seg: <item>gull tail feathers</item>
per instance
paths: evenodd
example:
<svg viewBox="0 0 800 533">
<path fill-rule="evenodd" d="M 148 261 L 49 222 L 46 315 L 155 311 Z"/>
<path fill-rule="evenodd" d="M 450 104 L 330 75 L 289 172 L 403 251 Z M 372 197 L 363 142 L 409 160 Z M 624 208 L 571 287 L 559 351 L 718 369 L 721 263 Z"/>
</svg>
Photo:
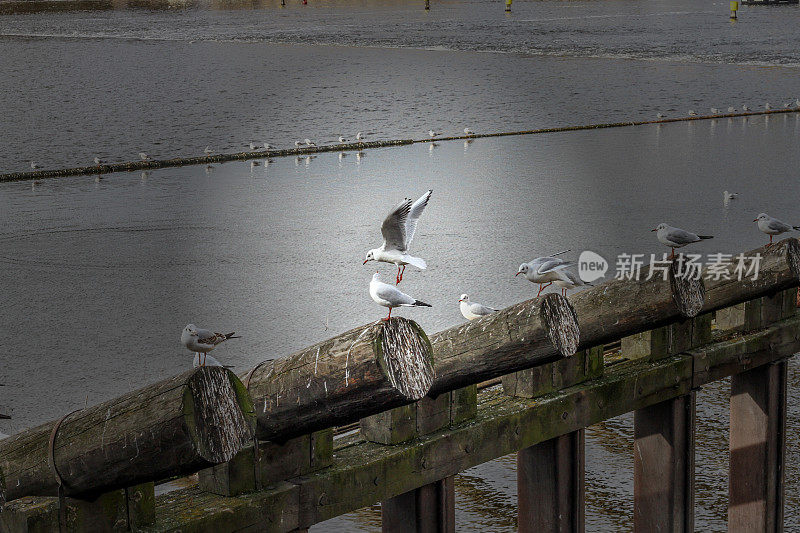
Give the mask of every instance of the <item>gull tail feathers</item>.
<svg viewBox="0 0 800 533">
<path fill-rule="evenodd" d="M 421 301 L 419 300 L 415 300 L 413 306 L 422 306 L 431 307 L 433 306 L 429 304 Z"/>
<path fill-rule="evenodd" d="M 698 238 L 702 240 L 705 240 L 714 238 L 713 236 L 699 235 L 698 234 Z"/>
<path fill-rule="evenodd" d="M 241 336 L 236 336 L 234 331 L 230 333 L 224 335 L 227 341 L 229 339 L 241 338 Z"/>
<path fill-rule="evenodd" d="M 427 268 L 426 262 L 422 258 L 410 256 L 407 256 L 403 258 L 405 262 L 423 270 Z"/>
<path fill-rule="evenodd" d="M 792 225 L 793 229 L 798 230 L 800 230 L 800 226 L 793 226 Z"/>
</svg>

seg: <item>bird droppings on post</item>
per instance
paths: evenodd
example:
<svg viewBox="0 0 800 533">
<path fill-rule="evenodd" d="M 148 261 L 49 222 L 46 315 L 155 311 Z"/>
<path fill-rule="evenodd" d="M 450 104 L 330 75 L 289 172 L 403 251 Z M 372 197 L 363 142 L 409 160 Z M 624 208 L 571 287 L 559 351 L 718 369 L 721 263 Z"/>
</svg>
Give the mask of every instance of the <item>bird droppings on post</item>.
<svg viewBox="0 0 800 533">
<path fill-rule="evenodd" d="M 548 336 L 554 347 L 564 356 L 568 357 L 576 353 L 580 338 L 580 329 L 576 313 L 565 296 L 551 293 L 543 297 L 539 313 L 540 317 L 548 332 Z"/>
</svg>

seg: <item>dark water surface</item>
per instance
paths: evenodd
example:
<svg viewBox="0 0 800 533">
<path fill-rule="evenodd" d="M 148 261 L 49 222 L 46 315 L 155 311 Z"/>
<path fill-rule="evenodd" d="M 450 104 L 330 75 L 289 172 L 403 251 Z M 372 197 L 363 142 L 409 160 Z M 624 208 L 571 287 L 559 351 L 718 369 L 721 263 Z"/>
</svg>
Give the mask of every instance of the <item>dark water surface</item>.
<svg viewBox="0 0 800 533">
<path fill-rule="evenodd" d="M 277 158 L 268 166 L 240 163 L 92 177 L 0 184 L 0 262 L 3 339 L 0 351 L 0 403 L 13 405 L 15 421 L 0 428 L 14 432 L 177 373 L 191 365 L 191 356 L 179 344 L 180 331 L 187 322 L 241 333 L 242 338 L 221 347 L 215 355 L 241 372 L 264 359 L 279 357 L 384 314 L 366 293 L 373 266 L 360 265 L 367 249 L 380 245 L 379 222 L 400 198 L 435 189 L 412 249 L 430 264 L 426 272 L 408 271 L 403 289 L 435 307 L 402 311 L 431 333 L 461 322 L 458 295 L 500 308 L 535 295 L 535 286 L 513 276 L 520 262 L 565 248 L 594 250 L 613 262 L 617 254 L 664 252 L 648 230 L 664 221 L 716 237 L 695 247 L 698 253 L 745 251 L 765 242 L 751 221 L 760 210 L 798 224 L 800 117 L 790 114 L 773 116 L 420 145 L 305 158 Z M 781 105 L 800 96 L 798 6 L 742 9 L 738 24 L 727 21 L 728 2 L 517 1 L 508 17 L 499 2 L 435 2 L 427 14 L 420 3 L 310 1 L 311 5 L 178 3 L 0 2 L 0 171 L 28 170 L 31 158 L 48 167 L 88 164 L 94 156 L 127 161 L 143 149 L 157 157 L 200 154 L 207 144 L 218 151 L 240 151 L 251 141 L 287 146 L 306 136 L 322 143 L 363 130 L 371 139 L 423 137 L 430 128 L 456 134 L 466 126 L 480 132 L 653 118 L 658 111 L 674 117 L 715 107 Z M 587 530 L 626 531 L 632 526 L 632 417 L 624 416 L 587 429 Z M 698 393 L 697 530 L 726 530 L 728 384 L 720 381 Z M 461 530 L 508 531 L 515 530 L 515 467 L 511 456 L 473 468 L 457 477 L 457 521 Z M 790 378 L 786 529 L 800 528 L 798 497 L 798 364 L 791 363 Z M 376 506 L 323 524 L 324 531 L 379 530 L 379 511 Z M 726 208 L 721 201 L 724 189 L 742 194 Z"/>
</svg>

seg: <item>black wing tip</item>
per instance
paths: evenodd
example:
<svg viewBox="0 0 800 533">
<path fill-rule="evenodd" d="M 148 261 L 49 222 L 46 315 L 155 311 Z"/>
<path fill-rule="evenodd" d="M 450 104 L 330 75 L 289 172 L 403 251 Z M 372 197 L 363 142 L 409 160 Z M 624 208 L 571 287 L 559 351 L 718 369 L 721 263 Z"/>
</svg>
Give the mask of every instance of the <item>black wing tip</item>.
<svg viewBox="0 0 800 533">
<path fill-rule="evenodd" d="M 415 299 L 414 306 L 422 306 L 431 307 L 433 306 L 429 304 Z"/>
<path fill-rule="evenodd" d="M 711 236 L 699 235 L 697 236 L 702 240 L 712 239 L 715 237 Z"/>
<path fill-rule="evenodd" d="M 235 336 L 235 332 L 232 332 L 225 335 L 226 339 L 230 339 L 241 338 L 241 336 Z"/>
<path fill-rule="evenodd" d="M 793 229 L 798 230 L 800 230 L 800 226 L 793 226 Z"/>
</svg>

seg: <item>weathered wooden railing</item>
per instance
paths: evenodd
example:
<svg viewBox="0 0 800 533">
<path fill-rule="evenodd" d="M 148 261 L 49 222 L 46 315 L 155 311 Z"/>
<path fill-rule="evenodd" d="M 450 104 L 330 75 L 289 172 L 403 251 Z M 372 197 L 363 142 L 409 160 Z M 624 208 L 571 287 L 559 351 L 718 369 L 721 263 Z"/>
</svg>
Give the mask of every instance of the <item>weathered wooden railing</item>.
<svg viewBox="0 0 800 533">
<path fill-rule="evenodd" d="M 453 476 L 464 469 L 518 451 L 519 531 L 583 530 L 583 428 L 623 413 L 634 411 L 634 529 L 638 531 L 693 531 L 695 390 L 704 384 L 732 375 L 729 528 L 737 531 L 778 530 L 782 519 L 782 490 L 787 358 L 800 350 L 800 317 L 795 315 L 796 288 L 800 283 L 800 244 L 789 238 L 768 249 L 752 250 L 761 257 L 758 279 L 737 280 L 733 264 L 717 281 L 680 278 L 673 263 L 668 276 L 639 281 L 614 280 L 581 292 L 568 299 L 553 294 L 523 302 L 485 318 L 428 337 L 412 322 L 402 319 L 356 329 L 285 358 L 260 364 L 244 377 L 242 406 L 252 399 L 258 424 L 255 439 L 225 461 L 201 471 L 197 484 L 157 496 L 152 512 L 153 486 L 127 488 L 150 506 L 134 505 L 130 493 L 116 493 L 127 484 L 156 479 L 154 463 L 163 465 L 159 475 L 196 469 L 197 463 L 179 454 L 146 457 L 148 475 L 106 479 L 120 469 L 101 470 L 114 462 L 80 462 L 81 450 L 63 451 L 61 430 L 91 451 L 103 435 L 79 435 L 77 427 L 58 430 L 56 464 L 67 485 L 79 481 L 68 476 L 87 466 L 94 466 L 94 476 L 84 470 L 83 480 L 99 479 L 85 493 L 107 490 L 94 504 L 67 498 L 67 527 L 75 530 L 128 529 L 152 531 L 294 531 L 381 501 L 384 531 L 454 531 Z M 0 516 L 0 530 L 27 531 L 58 526 L 58 499 L 26 496 L 6 503 Z M 31 483 L 36 492 L 14 488 L 21 459 L 12 468 L 4 452 L 29 438 L 38 443 L 39 459 L 29 461 L 43 474 L 49 471 L 41 456 L 41 438 L 31 435 L 52 432 L 52 424 L 0 442 L 1 485 L 8 500 L 24 494 L 51 494 L 55 481 Z M 624 361 L 604 368 L 603 345 L 620 339 Z M 334 440 L 331 427 L 360 419 L 360 431 Z M 476 391 L 475 383 L 502 375 L 502 386 Z M 84 413 L 95 418 L 105 411 L 105 403 Z M 123 459 L 134 460 L 121 446 L 115 446 Z M 716 315 L 717 333 L 712 332 L 712 313 Z M 98 417 L 93 427 L 108 429 Z M 128 504 L 108 505 L 109 497 Z M 124 434 L 122 426 L 113 429 L 117 438 Z M 123 507 L 128 515 L 114 524 Z"/>
</svg>

